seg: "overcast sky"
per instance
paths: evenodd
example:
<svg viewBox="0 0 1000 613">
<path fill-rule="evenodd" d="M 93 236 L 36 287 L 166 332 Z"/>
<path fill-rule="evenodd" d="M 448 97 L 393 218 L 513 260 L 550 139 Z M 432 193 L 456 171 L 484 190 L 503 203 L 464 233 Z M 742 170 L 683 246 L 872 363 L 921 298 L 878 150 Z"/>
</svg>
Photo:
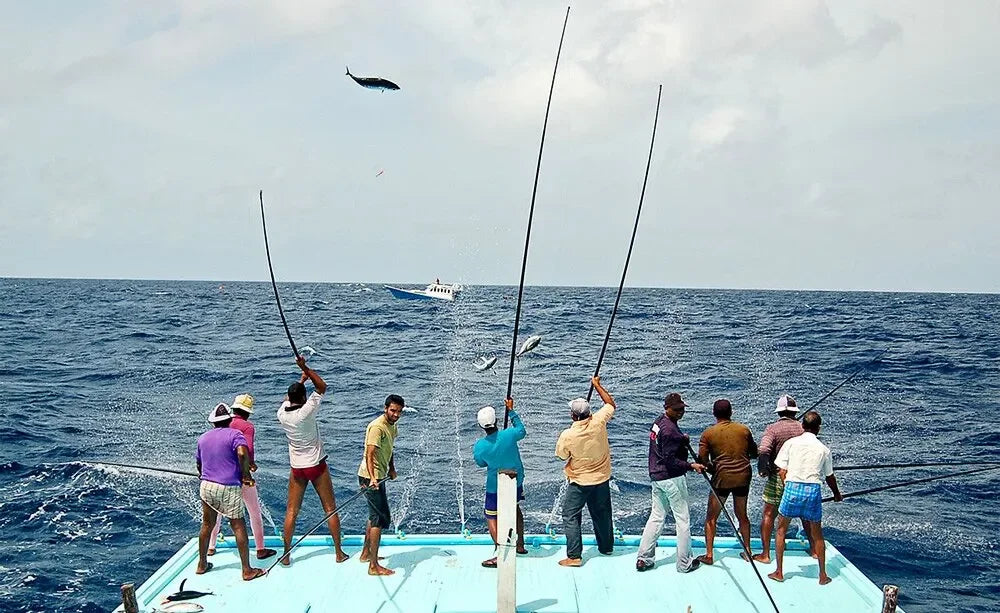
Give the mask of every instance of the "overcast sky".
<svg viewBox="0 0 1000 613">
<path fill-rule="evenodd" d="M 424 282 L 435 277 L 467 283 L 516 284 L 547 91 L 566 4 L 551 2 L 388 2 L 163 0 L 158 2 L 79 2 L 3 1 L 0 31 L 0 276 L 261 280 L 268 278 L 256 194 L 263 188 L 276 273 L 283 280 Z M 529 285 L 617 285 L 645 168 L 658 83 L 664 86 L 659 131 L 629 281 L 633 286 L 1000 291 L 1000 47 L 998 2 L 768 0 L 759 2 L 617 0 L 573 4 L 559 68 L 541 173 L 527 274 Z M 357 75 L 382 75 L 403 89 L 385 93 L 362 89 L 345 76 L 345 64 Z"/>
</svg>

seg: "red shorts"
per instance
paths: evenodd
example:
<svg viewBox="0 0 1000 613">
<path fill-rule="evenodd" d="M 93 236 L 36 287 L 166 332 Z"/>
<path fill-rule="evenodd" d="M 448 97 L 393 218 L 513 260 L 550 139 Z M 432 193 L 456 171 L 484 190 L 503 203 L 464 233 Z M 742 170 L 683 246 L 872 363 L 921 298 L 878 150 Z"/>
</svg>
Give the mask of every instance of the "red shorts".
<svg viewBox="0 0 1000 613">
<path fill-rule="evenodd" d="M 291 473 L 292 477 L 298 480 L 304 480 L 313 483 L 328 470 L 327 464 L 324 457 L 318 465 L 306 468 L 292 468 Z"/>
</svg>

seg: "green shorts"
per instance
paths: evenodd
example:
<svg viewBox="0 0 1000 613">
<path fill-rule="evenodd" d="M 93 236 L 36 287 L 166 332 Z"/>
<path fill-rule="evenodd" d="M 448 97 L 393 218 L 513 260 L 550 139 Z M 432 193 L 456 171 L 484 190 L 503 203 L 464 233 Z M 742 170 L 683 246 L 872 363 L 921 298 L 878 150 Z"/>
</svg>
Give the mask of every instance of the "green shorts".
<svg viewBox="0 0 1000 613">
<path fill-rule="evenodd" d="M 782 496 L 785 488 L 784 480 L 776 473 L 769 476 L 765 485 L 762 498 L 765 503 L 777 506 L 781 503 Z"/>
</svg>

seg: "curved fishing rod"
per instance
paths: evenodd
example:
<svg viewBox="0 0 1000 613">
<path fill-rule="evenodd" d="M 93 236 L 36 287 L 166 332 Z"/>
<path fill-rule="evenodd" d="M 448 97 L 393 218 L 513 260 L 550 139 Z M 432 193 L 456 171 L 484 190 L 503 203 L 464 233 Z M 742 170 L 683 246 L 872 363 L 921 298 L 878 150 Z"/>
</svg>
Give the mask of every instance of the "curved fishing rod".
<svg viewBox="0 0 1000 613">
<path fill-rule="evenodd" d="M 294 342 L 291 334 L 282 308 L 273 270 L 270 254 L 266 229 L 266 224 L 262 194 L 262 190 L 259 192 L 262 224 L 265 247 L 272 286 L 280 317 L 290 344 L 297 360 L 299 353 Z"/>
<path fill-rule="evenodd" d="M 776 613 L 780 613 L 777 605 L 757 567 L 757 563 L 754 560 L 752 551 L 748 542 L 744 542 L 743 537 L 739 530 L 737 523 L 730 514 L 723 501 L 712 484 L 711 479 L 708 475 L 706 470 L 702 474 L 710 488 L 712 494 L 720 506 L 733 528 L 737 538 L 741 545 L 747 558 L 750 562 L 755 573 L 770 601 Z M 698 457 L 688 440 L 687 447 L 693 458 L 697 461 Z"/>
<path fill-rule="evenodd" d="M 992 466 L 984 468 L 980 468 L 952 473 L 894 484 L 863 490 L 842 495 L 843 499 L 909 486 L 954 477 L 968 475 L 1000 469 L 1000 466 Z M 823 503 L 832 501 L 834 497 L 827 497 L 822 500 Z"/>
<path fill-rule="evenodd" d="M 879 360 L 883 355 L 889 351 L 888 347 L 875 356 L 875 357 L 853 373 L 848 377 L 828 392 L 807 409 L 796 416 L 795 419 L 800 420 L 807 413 L 815 409 L 818 405 L 824 401 L 844 385 L 848 383 L 852 380 L 859 374 L 864 371 L 870 366 Z"/>
<path fill-rule="evenodd" d="M 557 51 L 544 119 L 529 212 L 520 278 L 510 359 L 506 397 L 511 398 L 515 358 L 516 354 L 526 267 L 533 215 L 534 210 L 547 125 L 554 89 L 555 80 L 568 19 L 570 7 L 567 9 Z M 504 429 L 508 427 L 509 410 L 505 408 L 504 423 Z"/>
<path fill-rule="evenodd" d="M 623 290 L 636 236 L 650 169 L 654 145 L 662 92 L 662 83 L 659 87 L 649 152 L 636 215 L 629 246 L 617 294 L 594 374 L 595 377 L 599 375 L 610 337 Z M 587 401 L 591 399 L 594 389 L 592 382 L 587 393 Z"/>
<path fill-rule="evenodd" d="M 197 473 L 172 469 L 138 465 L 120 463 L 104 461 L 87 461 L 86 463 L 92 464 L 113 466 L 117 467 L 146 470 L 149 471 L 167 473 L 197 478 L 201 477 Z"/>
<path fill-rule="evenodd" d="M 974 459 L 970 459 L 966 461 L 909 463 L 887 464 L 860 465 L 834 466 L 834 471 L 855 471 L 894 468 L 918 468 L 929 467 L 954 466 L 966 463 L 971 464 L 975 463 L 983 466 L 994 465 L 1000 465 L 1000 461 L 979 461 Z"/>
<path fill-rule="evenodd" d="M 335 509 L 327 514 L 305 533 L 295 541 L 288 551 L 281 553 L 279 557 L 264 571 L 268 573 L 284 558 L 289 555 L 307 537 L 317 530 L 320 526 L 327 522 L 332 516 L 339 513 L 351 503 L 365 493 L 369 486 L 364 486 L 356 493 L 349 498 Z M 390 479 L 388 476 L 376 482 L 380 485 Z M 405 479 L 405 477 L 397 477 L 396 482 Z"/>
</svg>

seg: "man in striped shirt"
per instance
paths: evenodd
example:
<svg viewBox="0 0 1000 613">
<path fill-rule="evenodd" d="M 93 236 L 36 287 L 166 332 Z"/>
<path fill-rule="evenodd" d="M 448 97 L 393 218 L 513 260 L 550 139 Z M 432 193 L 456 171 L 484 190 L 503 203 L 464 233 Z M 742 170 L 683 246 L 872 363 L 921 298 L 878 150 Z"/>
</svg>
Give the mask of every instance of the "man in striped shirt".
<svg viewBox="0 0 1000 613">
<path fill-rule="evenodd" d="M 788 395 L 782 395 L 777 401 L 774 413 L 780 417 L 777 421 L 767 426 L 759 444 L 758 474 L 767 479 L 762 496 L 764 504 L 760 528 L 762 552 L 754 556 L 755 560 L 764 563 L 771 563 L 770 544 L 775 519 L 784 489 L 784 483 L 774 462 L 785 442 L 803 433 L 803 428 L 796 418 L 797 406 L 795 399 Z M 803 520 L 804 530 L 809 534 L 808 522 Z"/>
</svg>

